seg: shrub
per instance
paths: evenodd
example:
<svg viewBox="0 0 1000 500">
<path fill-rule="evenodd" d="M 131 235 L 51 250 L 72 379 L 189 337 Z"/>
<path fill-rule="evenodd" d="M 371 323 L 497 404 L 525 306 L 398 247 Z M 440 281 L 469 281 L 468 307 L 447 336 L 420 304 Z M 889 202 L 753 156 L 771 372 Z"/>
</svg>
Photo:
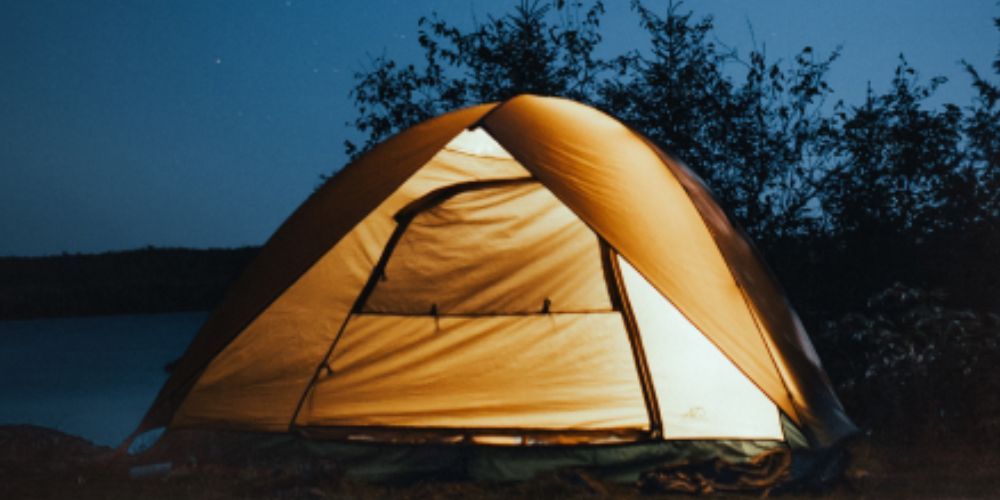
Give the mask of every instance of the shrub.
<svg viewBox="0 0 1000 500">
<path fill-rule="evenodd" d="M 1000 423 L 999 375 L 994 370 L 1000 360 L 997 333 L 1000 329 L 1000 314 L 944 307 L 944 294 L 912 288 L 898 283 L 868 299 L 866 312 L 848 314 L 836 320 L 827 321 L 814 337 L 826 360 L 826 367 L 849 412 L 863 428 L 889 436 L 907 437 L 926 432 L 977 432 Z"/>
</svg>

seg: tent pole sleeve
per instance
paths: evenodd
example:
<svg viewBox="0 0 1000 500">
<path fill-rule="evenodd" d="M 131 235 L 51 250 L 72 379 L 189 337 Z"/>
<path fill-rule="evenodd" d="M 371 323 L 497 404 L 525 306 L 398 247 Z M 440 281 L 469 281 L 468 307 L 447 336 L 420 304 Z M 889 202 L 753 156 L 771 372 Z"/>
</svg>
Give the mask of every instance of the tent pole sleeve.
<svg viewBox="0 0 1000 500">
<path fill-rule="evenodd" d="M 602 263 L 604 270 L 609 292 L 613 307 L 620 311 L 624 321 L 640 382 L 650 424 L 650 438 L 655 439 L 662 438 L 663 434 L 662 424 L 657 397 L 654 388 L 650 371 L 635 317 L 625 289 L 619 265 L 614 251 L 608 243 L 601 238 L 601 247 Z"/>
<path fill-rule="evenodd" d="M 296 422 L 303 406 L 309 394 L 316 383 L 324 367 L 328 367 L 329 359 L 342 336 L 351 317 L 360 311 L 375 287 L 384 270 L 388 260 L 397 244 L 412 220 L 412 216 L 397 218 L 397 226 L 387 242 L 382 254 L 373 269 L 368 280 L 360 292 L 352 307 L 346 316 L 325 354 L 319 361 L 309 382 L 306 386 L 298 401 L 289 423 L 289 431 L 293 431 L 296 427 Z"/>
<path fill-rule="evenodd" d="M 460 183 L 437 189 L 411 202 L 398 211 L 394 217 L 399 222 L 408 221 L 421 212 L 432 209 L 442 204 L 454 196 L 470 191 L 506 186 L 534 183 L 537 183 L 537 179 L 530 177 L 518 177 L 516 178 L 505 178 L 489 180 L 480 180 Z"/>
</svg>

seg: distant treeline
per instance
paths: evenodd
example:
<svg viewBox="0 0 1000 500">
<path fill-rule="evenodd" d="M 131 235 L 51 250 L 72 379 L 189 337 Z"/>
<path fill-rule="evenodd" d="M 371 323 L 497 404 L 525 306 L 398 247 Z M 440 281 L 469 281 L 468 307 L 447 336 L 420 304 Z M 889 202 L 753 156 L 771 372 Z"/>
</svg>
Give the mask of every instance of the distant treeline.
<svg viewBox="0 0 1000 500">
<path fill-rule="evenodd" d="M 1000 312 L 1000 267 L 997 253 L 1000 248 L 1000 232 L 960 237 L 946 234 L 917 241 L 900 240 L 889 235 L 856 241 L 794 238 L 759 242 L 761 250 L 809 326 L 818 327 L 822 321 L 865 308 L 867 299 L 906 278 L 905 285 L 934 292 L 948 306 Z M 40 257 L 0 257 L 0 319 L 209 310 L 216 306 L 229 286 L 258 251 L 258 247 L 220 249 L 151 248 L 95 254 L 68 254 Z"/>
<path fill-rule="evenodd" d="M 143 249 L 95 254 L 68 254 L 40 257 L 0 257 L 0 319 L 19 319 L 62 316 L 151 313 L 212 309 L 221 299 L 227 288 L 256 253 L 257 247 L 204 250 L 148 247 Z"/>
</svg>

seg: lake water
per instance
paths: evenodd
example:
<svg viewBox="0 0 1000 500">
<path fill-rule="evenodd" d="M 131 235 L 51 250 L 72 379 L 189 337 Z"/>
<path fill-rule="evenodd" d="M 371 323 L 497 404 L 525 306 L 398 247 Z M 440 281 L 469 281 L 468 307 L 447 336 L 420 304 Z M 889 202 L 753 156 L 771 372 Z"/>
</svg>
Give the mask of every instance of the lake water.
<svg viewBox="0 0 1000 500">
<path fill-rule="evenodd" d="M 116 446 L 135 428 L 167 378 L 163 366 L 179 357 L 208 315 L 204 312 L 186 313 L 0 321 L 0 424 L 31 424 L 49 427 L 105 445 Z"/>
</svg>

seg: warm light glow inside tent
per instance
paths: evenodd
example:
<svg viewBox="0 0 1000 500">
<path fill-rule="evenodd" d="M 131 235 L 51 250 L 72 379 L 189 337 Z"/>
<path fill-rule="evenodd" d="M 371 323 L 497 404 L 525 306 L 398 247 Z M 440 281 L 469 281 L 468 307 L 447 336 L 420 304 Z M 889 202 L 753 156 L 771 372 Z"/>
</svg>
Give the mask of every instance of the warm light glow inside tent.
<svg viewBox="0 0 1000 500">
<path fill-rule="evenodd" d="M 628 443 L 669 440 L 785 440 L 785 424 L 801 427 L 815 442 L 829 442 L 853 430 L 828 386 L 799 323 L 757 257 L 692 174 L 623 125 L 596 110 L 564 100 L 523 96 L 501 104 L 469 108 L 421 124 L 376 148 L 323 186 L 278 231 L 210 319 L 154 405 L 143 426 L 218 427 L 392 443 L 471 443 L 505 445 Z"/>
<path fill-rule="evenodd" d="M 622 274 L 632 308 L 635 314 L 650 367 L 664 426 L 664 435 L 668 438 L 748 438 L 779 439 L 783 438 L 778 411 L 774 404 L 755 386 L 667 300 L 626 261 L 619 257 Z"/>
</svg>

